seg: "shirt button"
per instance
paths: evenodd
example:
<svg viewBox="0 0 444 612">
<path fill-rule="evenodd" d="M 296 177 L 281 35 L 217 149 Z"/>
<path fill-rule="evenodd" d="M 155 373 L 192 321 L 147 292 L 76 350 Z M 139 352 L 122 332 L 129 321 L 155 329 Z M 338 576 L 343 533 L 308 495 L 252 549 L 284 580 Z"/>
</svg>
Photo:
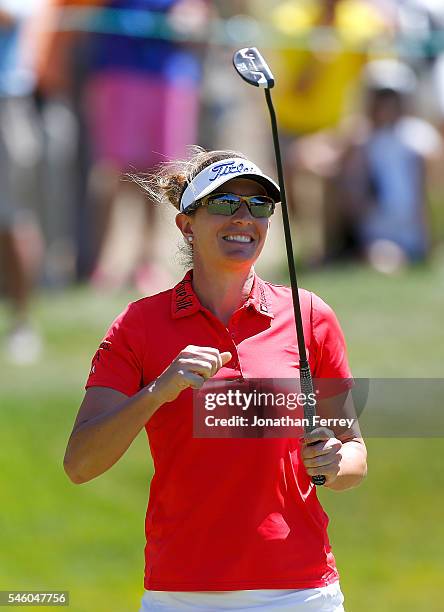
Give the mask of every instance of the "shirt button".
<svg viewBox="0 0 444 612">
<path fill-rule="evenodd" d="M 231 332 L 230 334 L 231 338 L 235 338 L 236 335 L 235 332 Z"/>
</svg>

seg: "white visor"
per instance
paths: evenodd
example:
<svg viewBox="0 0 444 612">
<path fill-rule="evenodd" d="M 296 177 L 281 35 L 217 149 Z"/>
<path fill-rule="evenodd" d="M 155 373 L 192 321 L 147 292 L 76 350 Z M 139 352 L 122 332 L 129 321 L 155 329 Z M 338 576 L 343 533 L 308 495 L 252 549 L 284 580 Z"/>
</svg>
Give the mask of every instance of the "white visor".
<svg viewBox="0 0 444 612">
<path fill-rule="evenodd" d="M 216 190 L 220 186 L 232 179 L 242 177 L 250 178 L 256 181 L 265 187 L 269 196 L 273 198 L 276 202 L 280 201 L 280 192 L 278 184 L 270 178 L 262 173 L 258 166 L 246 159 L 242 158 L 230 158 L 215 162 L 205 168 L 193 178 L 186 188 L 181 198 L 180 205 L 180 211 L 185 212 L 193 203 Z"/>
</svg>

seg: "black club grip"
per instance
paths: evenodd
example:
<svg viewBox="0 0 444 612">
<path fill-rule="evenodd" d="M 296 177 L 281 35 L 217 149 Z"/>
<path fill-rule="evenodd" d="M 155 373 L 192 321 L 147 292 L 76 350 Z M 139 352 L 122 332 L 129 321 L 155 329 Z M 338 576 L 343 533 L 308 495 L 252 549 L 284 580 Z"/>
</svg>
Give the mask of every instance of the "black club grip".
<svg viewBox="0 0 444 612">
<path fill-rule="evenodd" d="M 300 363 L 300 380 L 301 392 L 307 397 L 315 398 L 313 383 L 309 365 L 308 362 Z M 305 432 L 310 433 L 314 428 L 314 424 L 313 419 L 316 413 L 316 406 L 314 402 L 309 403 L 305 401 L 304 406 L 304 418 L 309 419 L 309 425 L 305 427 Z M 313 484 L 320 486 L 324 485 L 326 481 L 326 477 L 323 475 L 316 475 L 311 477 Z"/>
</svg>

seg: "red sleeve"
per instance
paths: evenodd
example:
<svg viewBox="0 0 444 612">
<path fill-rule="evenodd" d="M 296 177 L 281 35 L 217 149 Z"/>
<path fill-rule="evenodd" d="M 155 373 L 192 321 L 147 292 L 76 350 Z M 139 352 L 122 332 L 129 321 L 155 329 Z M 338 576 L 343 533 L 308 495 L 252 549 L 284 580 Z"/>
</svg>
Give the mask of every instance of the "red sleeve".
<svg viewBox="0 0 444 612">
<path fill-rule="evenodd" d="M 332 378 L 351 379 L 352 377 L 348 361 L 346 345 L 342 330 L 334 312 L 324 301 L 314 294 L 312 294 L 312 324 L 313 334 L 316 350 L 316 363 L 313 374 L 314 378 Z"/>
<path fill-rule="evenodd" d="M 85 387 L 100 386 L 112 388 L 130 396 L 138 392 L 142 387 L 143 358 L 145 350 L 145 340 L 142 319 L 136 303 L 132 303 L 117 317 L 108 330 L 92 360 L 91 369 Z"/>
</svg>

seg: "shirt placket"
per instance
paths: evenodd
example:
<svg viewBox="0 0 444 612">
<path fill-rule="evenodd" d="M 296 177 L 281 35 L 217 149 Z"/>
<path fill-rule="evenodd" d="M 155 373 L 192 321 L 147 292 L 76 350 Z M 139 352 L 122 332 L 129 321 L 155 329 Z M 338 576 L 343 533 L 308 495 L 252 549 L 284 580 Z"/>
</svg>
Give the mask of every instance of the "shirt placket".
<svg viewBox="0 0 444 612">
<path fill-rule="evenodd" d="M 233 370 L 233 380 L 244 380 L 243 374 L 236 342 L 238 336 L 237 331 L 238 319 L 240 310 L 236 311 L 231 318 L 227 327 L 207 309 L 203 309 L 202 312 L 210 322 L 212 328 L 217 334 L 219 341 L 222 340 L 222 350 L 231 352 L 232 358 L 225 366 Z"/>
<path fill-rule="evenodd" d="M 232 352 L 233 358 L 233 365 L 241 380 L 245 379 L 244 378 L 242 368 L 240 361 L 237 346 L 238 338 L 238 328 L 239 320 L 243 307 L 239 310 L 235 311 L 230 320 L 228 324 L 227 331 L 228 331 L 232 347 L 234 352 Z"/>
</svg>

